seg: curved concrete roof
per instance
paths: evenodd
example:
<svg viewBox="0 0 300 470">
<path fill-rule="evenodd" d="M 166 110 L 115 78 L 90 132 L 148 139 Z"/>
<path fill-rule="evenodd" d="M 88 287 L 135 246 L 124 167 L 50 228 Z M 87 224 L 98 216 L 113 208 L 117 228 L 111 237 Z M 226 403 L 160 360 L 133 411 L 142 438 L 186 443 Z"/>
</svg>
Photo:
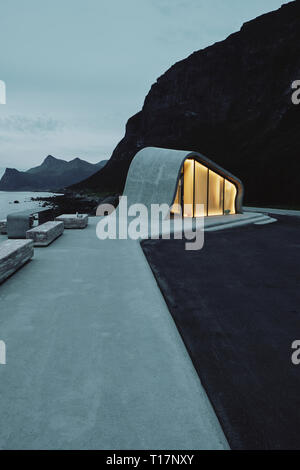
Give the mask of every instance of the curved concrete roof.
<svg viewBox="0 0 300 470">
<path fill-rule="evenodd" d="M 128 205 L 140 203 L 150 208 L 152 204 L 161 204 L 165 203 L 171 206 L 175 198 L 180 171 L 186 159 L 193 158 L 227 179 L 233 183 L 237 188 L 236 209 L 237 213 L 242 213 L 243 187 L 241 181 L 209 159 L 199 153 L 190 151 L 175 150 L 152 147 L 148 147 L 139 151 L 133 159 L 129 169 L 123 194 L 127 199 Z"/>
</svg>

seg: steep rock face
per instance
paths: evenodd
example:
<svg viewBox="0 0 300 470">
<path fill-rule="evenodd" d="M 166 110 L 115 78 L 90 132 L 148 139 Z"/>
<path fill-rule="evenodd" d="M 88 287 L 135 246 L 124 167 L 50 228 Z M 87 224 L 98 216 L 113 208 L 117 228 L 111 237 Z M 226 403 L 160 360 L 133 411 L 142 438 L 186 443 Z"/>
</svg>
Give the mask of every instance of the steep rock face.
<svg viewBox="0 0 300 470">
<path fill-rule="evenodd" d="M 279 10 L 262 16 L 243 25 L 240 32 L 231 35 L 226 40 L 194 53 L 186 59 L 175 64 L 153 85 L 145 100 L 143 110 L 128 120 L 124 139 L 119 143 L 105 168 L 78 186 L 103 190 L 122 191 L 131 160 L 142 147 L 150 146 L 199 151 L 230 171 L 244 181 L 246 192 L 246 202 L 300 205 L 299 177 L 300 167 L 300 106 L 293 105 L 291 83 L 300 78 L 300 0 L 282 6 Z"/>
<path fill-rule="evenodd" d="M 93 164 L 77 158 L 69 162 L 59 159 L 49 155 L 45 159 L 41 165 L 30 169 L 26 172 L 22 172 L 15 169 L 7 168 L 0 181 L 0 190 L 7 191 L 33 191 L 56 190 L 78 182 L 92 175 L 105 165 L 106 161 L 95 164 Z"/>
</svg>

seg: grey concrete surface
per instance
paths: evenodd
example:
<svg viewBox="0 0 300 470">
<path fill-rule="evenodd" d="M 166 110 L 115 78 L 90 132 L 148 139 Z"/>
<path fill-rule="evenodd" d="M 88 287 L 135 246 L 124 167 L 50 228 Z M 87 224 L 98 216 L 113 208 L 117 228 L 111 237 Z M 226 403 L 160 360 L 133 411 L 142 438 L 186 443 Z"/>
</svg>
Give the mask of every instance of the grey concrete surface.
<svg viewBox="0 0 300 470">
<path fill-rule="evenodd" d="M 244 212 L 246 213 L 225 216 L 205 217 L 204 223 L 205 227 L 205 231 L 209 232 L 214 231 L 229 230 L 227 229 L 253 224 L 267 224 L 276 222 L 276 220 L 268 216 L 258 212 Z"/>
<path fill-rule="evenodd" d="M 160 217 L 159 223 L 155 223 L 156 219 L 151 219 L 149 212 L 147 218 L 139 217 L 142 222 L 146 221 L 147 230 L 141 235 L 140 239 L 157 238 L 163 235 L 178 233 L 182 234 L 182 230 L 184 229 L 186 233 L 195 233 L 195 229 L 207 231 L 217 231 L 226 230 L 235 227 L 259 223 L 259 222 L 266 223 L 274 222 L 275 220 L 264 214 L 256 212 L 244 212 L 246 213 L 218 216 L 214 216 L 199 218 L 183 218 L 179 217 L 164 220 L 165 225 L 164 226 Z M 117 228 L 119 220 L 126 220 L 123 224 L 123 226 L 128 225 L 135 217 L 128 217 L 123 219 L 121 211 L 116 210 L 117 218 L 116 216 Z M 113 212 L 112 215 L 107 216 L 107 219 L 114 216 Z"/>
<path fill-rule="evenodd" d="M 35 258 L 0 287 L 0 339 L 6 342 L 7 364 L 0 367 L 0 449 L 227 449 L 228 445 L 211 405 L 204 391 L 138 242 L 123 240 L 98 241 L 95 234 L 97 218 L 90 218 L 90 224 L 85 231 L 68 231 L 50 247 L 35 249 Z"/>
<path fill-rule="evenodd" d="M 269 208 L 249 207 L 244 207 L 245 212 L 258 212 L 271 214 L 276 215 L 291 216 L 296 217 L 300 217 L 300 211 L 298 210 L 291 210 L 283 209 Z"/>
</svg>

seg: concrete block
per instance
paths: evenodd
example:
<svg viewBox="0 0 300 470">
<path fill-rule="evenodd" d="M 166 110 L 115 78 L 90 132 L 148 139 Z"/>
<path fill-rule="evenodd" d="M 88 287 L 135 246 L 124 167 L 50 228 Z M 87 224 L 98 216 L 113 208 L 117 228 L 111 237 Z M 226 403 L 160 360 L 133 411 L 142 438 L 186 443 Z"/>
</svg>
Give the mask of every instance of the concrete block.
<svg viewBox="0 0 300 470">
<path fill-rule="evenodd" d="M 46 208 L 36 208 L 19 212 L 15 212 L 7 215 L 7 233 L 9 239 L 26 239 L 26 232 L 33 227 L 34 217 L 36 214 L 38 221 L 38 225 L 39 225 L 53 219 L 53 213 L 52 209 Z"/>
<path fill-rule="evenodd" d="M 64 222 L 64 228 L 67 229 L 82 229 L 87 227 L 88 223 L 88 215 L 86 214 L 63 214 L 55 218 L 56 221 L 60 221 Z"/>
<path fill-rule="evenodd" d="M 34 256 L 34 248 L 33 241 L 29 240 L 8 240 L 0 243 L 0 284 L 4 281 Z"/>
<path fill-rule="evenodd" d="M 43 246 L 47 246 L 51 243 L 63 233 L 64 229 L 64 223 L 61 221 L 50 221 L 38 226 L 31 229 L 26 232 L 26 238 L 33 240 L 35 246 L 41 247 Z"/>
</svg>

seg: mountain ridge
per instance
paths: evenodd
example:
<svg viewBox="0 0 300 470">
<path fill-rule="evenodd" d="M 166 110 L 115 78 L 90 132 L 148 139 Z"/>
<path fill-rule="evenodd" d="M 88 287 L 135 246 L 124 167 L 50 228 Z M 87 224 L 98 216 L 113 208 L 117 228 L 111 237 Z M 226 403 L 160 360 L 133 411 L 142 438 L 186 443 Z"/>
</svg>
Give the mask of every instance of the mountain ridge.
<svg viewBox="0 0 300 470">
<path fill-rule="evenodd" d="M 20 171 L 14 168 L 6 168 L 6 169 L 0 181 L 0 191 L 46 191 L 62 189 L 70 185 L 78 182 L 90 176 L 101 168 L 106 164 L 106 160 L 93 164 L 79 158 L 75 158 L 69 162 L 49 155 L 43 161 L 41 165 L 31 168 L 26 171 Z"/>
</svg>

